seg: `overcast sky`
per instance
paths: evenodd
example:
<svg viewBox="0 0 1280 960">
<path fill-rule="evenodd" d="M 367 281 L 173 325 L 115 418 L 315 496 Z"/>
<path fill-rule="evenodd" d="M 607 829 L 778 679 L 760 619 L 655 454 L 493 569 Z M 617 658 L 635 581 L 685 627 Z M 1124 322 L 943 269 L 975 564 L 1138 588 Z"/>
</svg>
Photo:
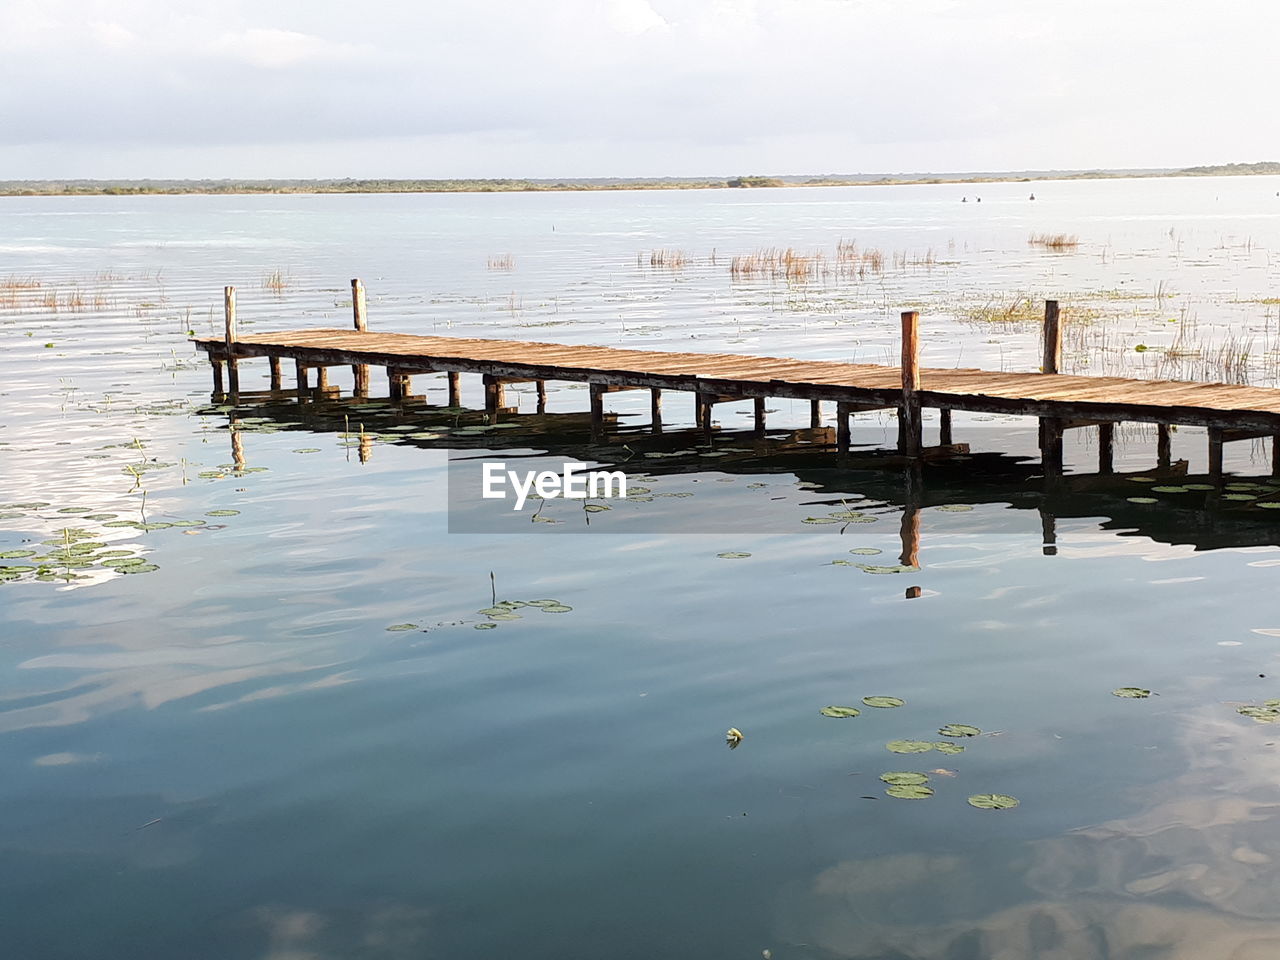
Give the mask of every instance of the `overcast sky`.
<svg viewBox="0 0 1280 960">
<path fill-rule="evenodd" d="M 256 0 L 0 0 L 0 179 L 82 177 L 539 177 L 891 172 L 1161 166 L 1280 158 L 1275 90 L 1280 3 L 1164 0 L 641 0 Z"/>
</svg>

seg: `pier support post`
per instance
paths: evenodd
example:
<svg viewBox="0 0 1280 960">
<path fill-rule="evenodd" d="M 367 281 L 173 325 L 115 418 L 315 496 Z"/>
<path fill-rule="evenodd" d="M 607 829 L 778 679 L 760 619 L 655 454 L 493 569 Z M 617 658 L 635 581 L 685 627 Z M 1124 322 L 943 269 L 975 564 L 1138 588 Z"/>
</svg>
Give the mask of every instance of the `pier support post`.
<svg viewBox="0 0 1280 960">
<path fill-rule="evenodd" d="M 810 429 L 818 429 L 821 425 L 821 401 L 813 398 L 810 402 Z"/>
<path fill-rule="evenodd" d="M 662 391 L 657 388 L 651 388 L 650 392 L 651 408 L 651 432 L 659 434 L 662 430 Z"/>
<path fill-rule="evenodd" d="M 603 399 L 605 391 L 602 384 L 590 383 L 589 388 L 591 433 L 594 440 L 603 436 L 604 428 L 604 418 Z"/>
<path fill-rule="evenodd" d="M 1056 418 L 1041 418 L 1040 425 L 1040 446 L 1043 469 L 1046 477 L 1058 476 L 1063 471 L 1063 426 L 1062 421 Z"/>
<path fill-rule="evenodd" d="M 943 407 L 939 409 L 939 445 L 948 446 L 952 444 L 952 412 L 950 408 Z"/>
<path fill-rule="evenodd" d="M 460 383 L 460 373 L 457 371 L 451 371 L 447 373 L 448 383 L 448 406 L 452 408 L 458 408 L 461 406 Z"/>
<path fill-rule="evenodd" d="M 764 434 L 766 425 L 766 400 L 762 397 L 756 397 L 754 400 L 754 432 L 756 436 L 761 436 Z"/>
<path fill-rule="evenodd" d="M 210 361 L 213 373 L 213 390 L 215 397 L 220 398 L 224 396 L 225 392 L 223 376 L 222 362 L 211 358 Z"/>
<path fill-rule="evenodd" d="M 697 422 L 702 431 L 704 439 L 709 443 L 712 437 L 713 401 L 710 395 L 699 392 L 696 396 L 697 408 Z"/>
<path fill-rule="evenodd" d="M 1168 424 L 1160 423 L 1157 428 L 1157 457 L 1159 469 L 1169 469 L 1171 465 L 1171 430 Z"/>
<path fill-rule="evenodd" d="M 1114 441 L 1115 423 L 1100 423 L 1099 428 L 1099 465 L 1098 470 L 1100 474 L 1112 474 L 1114 469 Z"/>
<path fill-rule="evenodd" d="M 351 279 L 354 328 L 359 332 L 367 332 L 366 303 L 366 296 L 362 281 L 357 278 Z M 353 395 L 359 397 L 367 397 L 369 390 L 369 369 L 367 365 L 353 365 L 352 369 L 354 382 Z"/>
<path fill-rule="evenodd" d="M 228 384 L 233 399 L 238 397 L 239 390 L 238 371 L 238 363 L 235 353 L 235 344 L 237 339 L 236 318 L 236 294 L 234 286 L 225 286 L 224 292 L 225 343 Z"/>
<path fill-rule="evenodd" d="M 1062 337 L 1060 321 L 1059 304 L 1058 300 L 1046 300 L 1043 333 L 1043 349 L 1042 372 L 1046 374 L 1056 374 L 1060 372 L 1062 356 Z"/>
<path fill-rule="evenodd" d="M 1280 476 L 1280 435 L 1273 435 L 1272 440 L 1272 476 Z"/>
<path fill-rule="evenodd" d="M 1056 516 L 1042 505 L 1039 509 L 1042 526 L 1042 552 L 1044 556 L 1057 556 Z"/>
<path fill-rule="evenodd" d="M 327 367 L 321 366 L 316 368 L 317 370 L 316 387 L 320 390 L 325 390 L 329 386 L 327 372 Z"/>
<path fill-rule="evenodd" d="M 536 391 L 537 403 L 536 412 L 539 414 L 546 414 L 546 409 L 547 399 L 546 384 L 544 380 L 536 380 Z"/>
<path fill-rule="evenodd" d="M 273 391 L 280 391 L 282 384 L 281 359 L 274 355 L 269 358 L 270 370 L 270 389 Z"/>
<path fill-rule="evenodd" d="M 1223 429 L 1219 427 L 1208 427 L 1208 474 L 1215 479 L 1221 478 L 1223 471 L 1223 452 L 1224 440 Z"/>
<path fill-rule="evenodd" d="M 837 453 L 842 457 L 849 453 L 850 445 L 850 419 L 851 413 L 850 404 L 843 402 L 837 402 Z"/>
<path fill-rule="evenodd" d="M 901 351 L 902 403 L 899 414 L 901 428 L 899 450 L 908 457 L 919 457 L 922 446 L 922 425 L 921 421 L 918 324 L 919 315 L 915 310 L 901 313 L 902 335 Z"/>
<path fill-rule="evenodd" d="M 229 425 L 231 444 L 232 462 L 236 471 L 244 471 L 246 464 L 244 451 L 243 434 L 237 419 L 232 418 Z"/>
<path fill-rule="evenodd" d="M 300 400 L 304 398 L 307 391 L 309 389 L 307 368 L 301 360 L 295 360 L 295 368 L 297 395 Z"/>
</svg>

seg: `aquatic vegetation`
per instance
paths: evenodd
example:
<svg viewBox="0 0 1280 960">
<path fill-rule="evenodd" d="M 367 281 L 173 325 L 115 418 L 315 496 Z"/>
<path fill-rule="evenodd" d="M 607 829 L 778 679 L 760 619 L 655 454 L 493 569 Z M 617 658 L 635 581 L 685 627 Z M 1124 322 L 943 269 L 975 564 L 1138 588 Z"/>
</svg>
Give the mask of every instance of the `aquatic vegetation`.
<svg viewBox="0 0 1280 960">
<path fill-rule="evenodd" d="M 896 784 L 886 788 L 885 792 L 888 796 L 899 799 L 924 799 L 934 795 L 934 789 L 922 784 Z"/>
<path fill-rule="evenodd" d="M 893 753 L 904 754 L 910 754 L 928 752 L 934 749 L 934 743 L 927 741 L 901 739 L 891 741 L 886 744 L 886 749 Z"/>
<path fill-rule="evenodd" d="M 1057 252 L 1073 250 L 1079 246 L 1079 240 L 1077 236 L 1063 233 L 1055 234 L 1032 234 L 1027 241 L 1030 246 L 1038 247 Z"/>
<path fill-rule="evenodd" d="M 998 810 L 1011 809 L 1018 806 L 1020 802 L 1017 798 L 1008 795 L 998 794 L 980 794 L 968 797 L 967 802 L 975 808 L 989 810 Z"/>
<path fill-rule="evenodd" d="M 858 708 L 846 706 L 825 706 L 819 711 L 822 716 L 833 718 L 851 718 L 859 716 L 861 712 Z"/>
<path fill-rule="evenodd" d="M 1120 698 L 1135 699 L 1147 698 L 1151 696 L 1151 691 L 1143 688 L 1135 687 L 1121 687 L 1112 691 L 1112 695 Z"/>
<path fill-rule="evenodd" d="M 982 732 L 978 727 L 967 724 L 961 724 L 951 723 L 945 725 L 938 730 L 940 736 L 959 738 L 979 736 Z"/>
<path fill-rule="evenodd" d="M 878 708 L 894 708 L 904 706 L 906 701 L 900 698 L 891 696 L 864 696 L 861 701 L 867 706 Z"/>
</svg>

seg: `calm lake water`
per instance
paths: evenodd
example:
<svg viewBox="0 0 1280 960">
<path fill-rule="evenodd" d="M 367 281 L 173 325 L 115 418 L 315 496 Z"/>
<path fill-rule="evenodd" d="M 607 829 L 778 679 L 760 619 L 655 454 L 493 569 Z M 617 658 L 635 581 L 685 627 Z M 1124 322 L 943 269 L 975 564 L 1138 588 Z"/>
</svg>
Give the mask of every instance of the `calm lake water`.
<svg viewBox="0 0 1280 960">
<path fill-rule="evenodd" d="M 536 416 L 533 384 L 511 387 L 502 428 L 445 407 L 444 380 L 419 376 L 406 406 L 347 400 L 347 371 L 331 372 L 342 398 L 269 397 L 265 362 L 245 362 L 239 410 L 210 401 L 211 377 L 187 336 L 221 334 L 222 285 L 238 285 L 242 331 L 350 324 L 349 278 L 365 279 L 373 329 L 883 362 L 896 354 L 898 310 L 920 309 L 926 364 L 1036 370 L 1041 299 L 1064 300 L 1069 370 L 1280 383 L 1280 177 L 788 190 L 499 195 L 0 199 L 0 923 L 6 955 L 27 958 L 809 958 L 1253 960 L 1280 954 L 1280 729 L 1237 711 L 1280 696 L 1280 510 L 1266 441 L 1228 444 L 1229 486 L 1204 490 L 1204 432 L 1174 434 L 1175 476 L 1156 476 L 1154 432 L 1137 426 L 1117 432 L 1116 478 L 1093 478 L 1096 437 L 1073 430 L 1062 484 L 1040 476 L 1032 421 L 956 415 L 955 436 L 971 457 L 926 469 L 915 493 L 871 452 L 893 442 L 891 416 L 860 414 L 850 469 L 817 448 L 806 403 L 771 401 L 767 438 L 751 439 L 751 403 L 718 405 L 712 445 L 694 434 L 691 398 L 667 396 L 663 437 L 649 436 L 647 395 L 610 394 L 613 437 L 591 443 L 585 389 L 551 383 L 546 416 Z M 643 493 L 598 512 L 549 501 L 541 524 L 481 518 L 449 496 L 450 453 L 547 463 L 565 455 L 623 466 Z M 922 772 L 932 796 L 895 798 L 880 776 Z M 903 566 L 904 512 L 919 521 L 918 566 Z M 1015 797 L 1011 810 L 972 807 L 976 795 Z M 482 408 L 480 383 L 463 378 L 464 405 Z M 1077 240 L 1055 250 L 1028 238 L 1059 233 Z M 945 736 L 945 724 L 973 724 L 978 736 Z M 853 719 L 821 715 L 828 705 L 860 708 Z M 865 706 L 867 695 L 903 698 L 900 707 Z M 790 247 L 793 276 L 768 268 Z"/>
</svg>

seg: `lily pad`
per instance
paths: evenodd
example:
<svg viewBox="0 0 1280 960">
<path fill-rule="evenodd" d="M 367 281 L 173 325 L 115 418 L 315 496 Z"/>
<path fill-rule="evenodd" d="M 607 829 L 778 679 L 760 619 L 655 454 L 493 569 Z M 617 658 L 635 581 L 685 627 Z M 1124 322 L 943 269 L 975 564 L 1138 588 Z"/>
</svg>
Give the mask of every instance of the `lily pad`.
<svg viewBox="0 0 1280 960">
<path fill-rule="evenodd" d="M 1237 708 L 1237 713 L 1263 723 L 1271 723 L 1280 721 L 1280 709 L 1270 706 L 1260 706 L 1250 705 Z"/>
<path fill-rule="evenodd" d="M 911 784 L 889 786 L 885 791 L 888 796 L 900 799 L 923 799 L 933 796 L 934 790 L 928 786 Z"/>
<path fill-rule="evenodd" d="M 861 712 L 858 708 L 843 706 L 826 706 L 820 709 L 821 715 L 833 718 L 851 718 L 859 716 Z"/>
<path fill-rule="evenodd" d="M 971 505 L 965 504 L 944 504 L 936 507 L 935 510 L 943 512 L 970 512 L 975 508 Z"/>
<path fill-rule="evenodd" d="M 842 522 L 839 520 L 830 516 L 826 516 L 824 517 L 808 517 L 802 520 L 803 523 L 808 524 L 832 524 Z"/>
<path fill-rule="evenodd" d="M 915 740 L 895 740 L 887 743 L 886 748 L 891 752 L 901 754 L 910 754 L 927 752 L 933 749 L 935 745 L 931 742 Z"/>
<path fill-rule="evenodd" d="M 981 809 L 998 810 L 1009 809 L 1019 806 L 1019 799 L 1008 795 L 993 794 L 971 795 L 967 801 L 971 806 Z"/>
<path fill-rule="evenodd" d="M 854 548 L 849 551 L 850 554 L 864 556 L 872 556 L 881 554 L 883 552 L 879 548 L 869 547 L 857 547 L 859 548 Z"/>
<path fill-rule="evenodd" d="M 212 517 L 227 517 L 239 515 L 241 511 L 233 509 L 219 509 L 215 510 L 207 511 L 205 515 Z"/>
<path fill-rule="evenodd" d="M 1206 492 L 1216 490 L 1215 486 L 1211 484 L 1190 483 L 1182 485 L 1185 490 Z"/>
<path fill-rule="evenodd" d="M 1151 696 L 1151 691 L 1143 688 L 1133 687 L 1121 687 L 1112 691 L 1112 695 L 1117 697 L 1135 699 L 1146 698 Z"/>
<path fill-rule="evenodd" d="M 964 724 L 946 724 L 938 730 L 939 735 L 947 737 L 957 737 L 957 738 L 978 736 L 982 731 L 975 726 Z"/>
<path fill-rule="evenodd" d="M 125 567 L 117 568 L 119 573 L 126 574 L 140 574 L 152 572 L 160 568 L 157 564 L 143 563 L 137 565 Z"/>
<path fill-rule="evenodd" d="M 728 559 L 738 559 L 749 558 L 752 554 L 748 552 L 742 552 L 733 551 L 729 552 L 724 552 L 717 554 L 717 558 Z"/>
<path fill-rule="evenodd" d="M 32 550 L 9 550 L 11 551 L 0 552 L 0 559 L 20 559 L 36 555 L 36 551 Z"/>
<path fill-rule="evenodd" d="M 404 632 L 418 629 L 418 624 L 412 623 L 401 623 L 389 626 L 385 629 L 389 632 Z"/>
<path fill-rule="evenodd" d="M 918 785 L 927 783 L 929 779 L 925 774 L 914 772 L 888 772 L 880 775 L 879 779 L 886 784 L 895 785 Z"/>
<path fill-rule="evenodd" d="M 1267 502 L 1256 503 L 1255 506 L 1265 509 L 1280 509 L 1280 501 L 1265 501 Z"/>
<path fill-rule="evenodd" d="M 933 743 L 933 747 L 940 752 L 946 754 L 958 754 L 964 752 L 966 748 L 963 744 L 956 743 L 951 741 L 941 741 Z"/>
<path fill-rule="evenodd" d="M 1127 502 L 1137 504 L 1155 504 L 1160 502 L 1157 498 L 1147 497 L 1131 497 L 1127 498 Z"/>
<path fill-rule="evenodd" d="M 545 605 L 541 605 L 541 610 L 546 613 L 564 613 L 571 612 L 573 608 L 567 604 L 555 603 L 557 604 Z"/>
<path fill-rule="evenodd" d="M 866 706 L 878 708 L 891 708 L 900 707 L 904 705 L 906 701 L 900 698 L 891 696 L 867 696 L 862 698 L 862 701 Z"/>
<path fill-rule="evenodd" d="M 1158 485 L 1149 488 L 1155 492 L 1166 493 L 1181 493 L 1188 492 L 1187 487 L 1176 485 Z"/>
<path fill-rule="evenodd" d="M 474 623 L 474 629 L 481 630 L 486 630 L 495 629 L 499 624 L 492 622 Z"/>
<path fill-rule="evenodd" d="M 889 566 L 885 565 L 875 565 L 862 563 L 854 564 L 865 573 L 876 575 L 883 575 L 896 574 L 906 572 L 916 572 L 919 568 L 913 565 L 905 565 L 901 564 Z"/>
</svg>

